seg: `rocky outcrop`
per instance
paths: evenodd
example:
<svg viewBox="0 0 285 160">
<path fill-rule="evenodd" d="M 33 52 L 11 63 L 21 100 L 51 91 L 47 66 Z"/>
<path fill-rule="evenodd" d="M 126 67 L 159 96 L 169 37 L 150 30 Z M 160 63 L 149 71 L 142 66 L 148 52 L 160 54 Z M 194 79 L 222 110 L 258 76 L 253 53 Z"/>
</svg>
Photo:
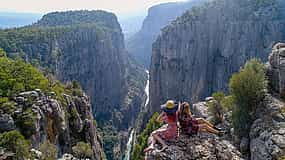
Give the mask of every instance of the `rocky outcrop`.
<svg viewBox="0 0 285 160">
<path fill-rule="evenodd" d="M 186 136 L 182 134 L 176 142 L 168 142 L 169 148 L 162 152 L 155 150 L 147 155 L 147 159 L 241 159 L 245 157 L 252 160 L 267 160 L 271 159 L 278 160 L 283 159 L 285 155 L 285 116 L 284 109 L 285 111 L 284 88 L 284 65 L 283 67 L 285 43 L 277 43 L 273 48 L 269 58 L 269 62 L 266 66 L 269 85 L 268 92 L 257 108 L 253 117 L 254 120 L 248 133 L 249 137 L 244 137 L 239 140 L 236 140 L 232 132 L 228 123 L 228 113 L 226 113 L 224 123 L 216 126 L 226 129 L 228 134 L 222 137 L 217 137 L 204 134 L 197 136 L 193 136 L 185 138 Z M 205 102 L 201 102 L 194 104 L 192 109 L 195 116 L 209 118 L 207 115 L 207 107 Z M 239 143 L 235 145 L 239 148 L 236 148 L 230 143 L 237 142 Z M 209 97 L 205 99 L 208 101 L 213 98 Z"/>
<path fill-rule="evenodd" d="M 251 160 L 260 160 L 277 159 L 285 155 L 285 132 L 284 128 L 285 124 L 284 105 L 284 101 L 280 100 L 277 98 L 270 95 L 267 95 L 264 101 L 260 106 L 257 112 L 257 118 L 251 127 L 250 136 L 250 150 Z"/>
<path fill-rule="evenodd" d="M 190 9 L 195 6 L 198 6 L 204 3 L 209 0 L 192 0 L 188 2 L 175 2 L 160 4 L 149 8 L 147 17 L 144 19 L 143 24 L 139 32 L 138 33 L 126 40 L 126 47 L 129 53 L 134 57 L 136 61 L 143 65 L 147 68 L 149 68 L 150 64 L 151 56 L 152 44 L 160 33 L 161 29 L 177 18 L 177 17 L 182 15 L 186 10 Z"/>
<path fill-rule="evenodd" d="M 177 141 L 168 142 L 169 147 L 165 151 L 161 152 L 157 150 L 152 151 L 147 154 L 146 157 L 147 160 L 187 160 L 242 160 L 241 154 L 229 141 L 223 140 L 220 138 L 212 135 L 204 134 L 192 136 L 181 135 Z"/>
<path fill-rule="evenodd" d="M 277 43 L 273 48 L 272 52 L 269 57 L 269 62 L 267 65 L 267 72 L 269 84 L 269 90 L 272 94 L 268 94 L 258 108 L 256 112 L 256 119 L 251 127 L 250 136 L 250 146 L 251 160 L 258 160 L 277 159 L 285 155 L 285 129 L 284 131 L 285 123 L 285 116 L 284 112 L 285 108 L 284 97 L 284 88 L 285 90 L 284 81 L 285 76 L 284 71 L 284 55 L 285 44 L 281 43 Z"/>
<path fill-rule="evenodd" d="M 10 131 L 15 129 L 15 124 L 13 119 L 10 115 L 6 114 L 1 114 L 0 117 L 0 133 L 6 131 Z"/>
<path fill-rule="evenodd" d="M 72 153 L 72 147 L 76 145 L 78 142 L 83 141 L 90 144 L 94 153 L 92 159 L 100 160 L 104 158 L 104 153 L 102 147 L 102 141 L 97 131 L 92 114 L 89 97 L 84 94 L 79 96 L 61 95 L 65 98 L 61 100 L 56 99 L 54 93 L 47 95 L 38 89 L 35 91 L 23 92 L 16 96 L 14 99 L 16 109 L 13 113 L 7 114 L 0 114 L 3 117 L 9 117 L 1 119 L 8 120 L 5 125 L 1 125 L 1 132 L 8 131 L 12 129 L 17 129 L 28 138 L 31 139 L 32 147 L 38 149 L 39 145 L 47 141 L 56 145 L 58 154 L 60 156 L 65 153 Z M 0 113 L 4 111 L 0 109 Z M 11 123 L 15 121 L 15 124 Z"/>
<path fill-rule="evenodd" d="M 277 1 L 267 0 L 263 1 L 243 0 L 215 0 L 199 8 L 192 9 L 163 29 L 162 33 L 153 45 L 150 74 L 150 111 L 159 111 L 159 105 L 168 99 L 173 99 L 195 103 L 216 91 L 221 90 L 227 92 L 228 84 L 229 79 L 233 73 L 238 71 L 240 67 L 250 58 L 257 57 L 265 62 L 273 44 L 284 39 L 284 20 L 282 17 L 285 5 L 283 1 Z"/>
<path fill-rule="evenodd" d="M 272 52 L 269 57 L 269 65 L 267 66 L 268 70 L 268 77 L 270 78 L 269 83 L 271 90 L 279 94 L 280 94 L 281 98 L 285 96 L 285 55 L 285 44 L 283 43 L 277 43 L 273 48 Z"/>
<path fill-rule="evenodd" d="M 222 136 L 216 136 L 216 135 L 204 132 L 200 132 L 196 135 L 186 135 L 182 132 L 179 133 L 179 137 L 174 140 L 167 141 L 168 148 L 163 151 L 159 151 L 160 147 L 157 143 L 155 146 L 155 150 L 149 152 L 144 156 L 148 160 L 178 160 L 182 159 L 193 160 L 240 160 L 244 159 L 244 155 L 239 151 L 239 147 L 234 145 L 232 133 L 230 132 L 231 128 L 229 119 L 227 115 L 225 115 L 224 122 L 216 125 L 216 127 L 222 128 L 226 133 Z M 196 103 L 192 105 L 191 111 L 194 117 L 200 118 L 202 117 L 206 119 L 210 119 L 207 103 L 208 102 L 213 100 L 213 97 L 206 97 L 205 101 Z"/>
<path fill-rule="evenodd" d="M 205 102 L 199 102 L 194 104 L 193 103 L 191 111 L 195 116 L 203 118 L 208 118 L 209 116 L 209 114 L 207 108 L 207 103 Z"/>
</svg>

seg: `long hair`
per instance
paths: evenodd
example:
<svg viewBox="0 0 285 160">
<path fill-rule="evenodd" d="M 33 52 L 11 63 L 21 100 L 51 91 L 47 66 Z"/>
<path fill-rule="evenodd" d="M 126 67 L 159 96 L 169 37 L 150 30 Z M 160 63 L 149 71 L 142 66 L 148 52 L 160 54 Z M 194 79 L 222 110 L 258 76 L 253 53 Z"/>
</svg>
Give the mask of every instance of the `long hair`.
<svg viewBox="0 0 285 160">
<path fill-rule="evenodd" d="M 182 114 L 187 114 L 191 116 L 192 116 L 192 114 L 190 110 L 190 106 L 188 102 L 183 102 L 181 105 L 181 110 Z"/>
</svg>

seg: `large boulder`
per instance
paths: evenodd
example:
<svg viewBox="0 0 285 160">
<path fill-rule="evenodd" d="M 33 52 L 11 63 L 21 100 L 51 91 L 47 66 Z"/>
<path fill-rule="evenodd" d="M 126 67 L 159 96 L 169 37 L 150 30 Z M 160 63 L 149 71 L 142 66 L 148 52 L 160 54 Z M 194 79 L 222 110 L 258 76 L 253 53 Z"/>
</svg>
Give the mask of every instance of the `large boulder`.
<svg viewBox="0 0 285 160">
<path fill-rule="evenodd" d="M 285 112 L 284 114 L 285 108 L 284 98 L 285 94 L 285 43 L 277 43 L 273 48 L 271 53 L 269 57 L 269 63 L 266 64 L 267 70 L 267 74 L 269 82 L 269 91 L 273 94 L 268 94 L 264 99 L 258 108 L 256 112 L 256 119 L 251 127 L 250 134 L 250 146 L 251 160 L 260 160 L 277 159 L 285 155 Z"/>
<path fill-rule="evenodd" d="M 285 108 L 285 103 L 280 100 L 268 94 L 259 108 L 257 112 L 257 118 L 251 127 L 250 134 L 250 146 L 251 160 L 260 160 L 277 159 L 280 157 L 285 155 L 285 115 L 283 112 Z"/>
<path fill-rule="evenodd" d="M 205 134 L 196 135 L 192 136 L 180 135 L 177 141 L 168 142 L 169 147 L 165 150 L 161 152 L 157 149 L 148 153 L 145 158 L 148 160 L 204 160 L 242 160 L 241 154 L 229 141 L 221 139 L 221 138 L 213 135 Z"/>
<path fill-rule="evenodd" d="M 84 92 L 82 95 L 78 96 L 63 95 L 64 98 L 60 100 L 53 96 L 49 96 L 39 90 L 34 91 L 22 92 L 14 97 L 15 106 L 17 109 L 13 114 L 17 116 L 12 116 L 7 113 L 0 113 L 0 133 L 6 131 L 15 130 L 19 130 L 22 134 L 26 133 L 27 138 L 31 141 L 31 144 L 34 149 L 38 149 L 39 145 L 47 141 L 53 143 L 57 148 L 58 156 L 62 156 L 65 153 L 72 153 L 72 147 L 79 142 L 84 141 L 90 144 L 94 153 L 91 159 L 99 160 L 104 158 L 104 153 L 102 147 L 102 142 L 99 137 L 92 113 L 90 99 Z M 16 122 L 28 121 L 29 125 L 24 126 L 18 123 L 13 123 Z M 68 159 L 71 157 L 66 154 L 62 159 Z M 2 155 L 0 150 L 0 158 L 7 155 Z M 71 159 L 75 159 L 73 156 Z"/>
<path fill-rule="evenodd" d="M 267 65 L 268 70 L 267 74 L 268 74 L 270 89 L 271 87 L 272 91 L 279 93 L 281 97 L 284 97 L 285 95 L 285 43 L 278 43 L 273 47 L 272 52 L 269 57 L 269 65 Z"/>
<path fill-rule="evenodd" d="M 207 104 L 206 102 L 199 102 L 192 105 L 192 112 L 195 116 L 203 118 L 208 118 L 209 116 Z"/>
<path fill-rule="evenodd" d="M 7 131 L 11 131 L 11 130 L 15 129 L 15 126 L 13 118 L 9 115 L 7 114 L 5 114 L 1 115 L 0 113 L 0 133 L 3 132 Z"/>
</svg>

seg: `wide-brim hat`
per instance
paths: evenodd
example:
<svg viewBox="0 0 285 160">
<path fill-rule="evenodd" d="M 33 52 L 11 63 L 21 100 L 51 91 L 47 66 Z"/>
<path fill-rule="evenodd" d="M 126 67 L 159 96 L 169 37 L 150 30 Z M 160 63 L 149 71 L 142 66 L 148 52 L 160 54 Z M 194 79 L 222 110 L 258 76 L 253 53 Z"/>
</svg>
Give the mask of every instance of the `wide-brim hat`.
<svg viewBox="0 0 285 160">
<path fill-rule="evenodd" d="M 171 114 L 176 112 L 178 109 L 178 104 L 174 102 L 176 101 L 171 100 L 168 100 L 165 104 L 161 105 L 161 108 L 164 112 L 169 113 Z"/>
</svg>

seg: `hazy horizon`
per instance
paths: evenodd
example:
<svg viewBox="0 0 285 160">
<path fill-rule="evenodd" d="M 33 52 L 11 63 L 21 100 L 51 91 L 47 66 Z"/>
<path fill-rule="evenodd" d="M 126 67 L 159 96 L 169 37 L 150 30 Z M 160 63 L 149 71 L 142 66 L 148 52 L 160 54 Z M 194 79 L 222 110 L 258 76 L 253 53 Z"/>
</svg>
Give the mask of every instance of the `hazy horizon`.
<svg viewBox="0 0 285 160">
<path fill-rule="evenodd" d="M 51 12 L 57 11 L 80 10 L 103 10 L 115 13 L 117 15 L 120 17 L 131 16 L 146 14 L 148 8 L 154 5 L 162 3 L 171 2 L 186 1 L 184 0 L 104 0 L 103 2 L 92 0 L 62 0 L 58 1 L 54 0 L 24 0 L 26 1 L 11 0 L 7 1 L 1 0 L 0 12 L 12 12 L 41 14 L 45 14 Z"/>
</svg>

